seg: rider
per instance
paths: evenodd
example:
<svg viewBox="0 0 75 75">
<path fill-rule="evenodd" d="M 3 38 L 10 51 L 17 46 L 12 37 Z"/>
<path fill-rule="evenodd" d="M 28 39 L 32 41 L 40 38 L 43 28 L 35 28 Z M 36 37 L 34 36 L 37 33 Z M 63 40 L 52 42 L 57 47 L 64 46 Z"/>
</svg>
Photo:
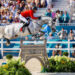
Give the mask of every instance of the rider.
<svg viewBox="0 0 75 75">
<path fill-rule="evenodd" d="M 21 27 L 21 31 L 25 32 L 24 31 L 24 28 L 29 26 L 29 18 L 36 19 L 41 19 L 41 17 L 34 17 L 34 15 L 32 14 L 36 13 L 37 9 L 37 7 L 33 7 L 33 9 L 32 10 L 28 10 L 21 12 L 20 17 L 21 22 L 25 23 L 24 24 L 22 28 Z"/>
</svg>

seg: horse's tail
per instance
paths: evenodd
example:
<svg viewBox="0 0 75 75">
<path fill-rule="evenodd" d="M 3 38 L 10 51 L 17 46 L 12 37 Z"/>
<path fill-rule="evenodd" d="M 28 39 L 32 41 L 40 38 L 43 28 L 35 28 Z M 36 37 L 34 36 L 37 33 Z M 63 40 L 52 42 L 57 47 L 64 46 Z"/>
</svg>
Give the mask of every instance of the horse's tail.
<svg viewBox="0 0 75 75">
<path fill-rule="evenodd" d="M 1 26 L 0 27 L 0 39 L 2 39 L 4 35 L 4 31 L 5 27 Z"/>
</svg>

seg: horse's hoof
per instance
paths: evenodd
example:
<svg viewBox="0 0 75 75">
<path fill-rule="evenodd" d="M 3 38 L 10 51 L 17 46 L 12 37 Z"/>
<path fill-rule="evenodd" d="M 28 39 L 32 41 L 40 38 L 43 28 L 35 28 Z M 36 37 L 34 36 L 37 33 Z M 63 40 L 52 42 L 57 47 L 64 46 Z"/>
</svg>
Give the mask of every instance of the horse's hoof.
<svg viewBox="0 0 75 75">
<path fill-rule="evenodd" d="M 11 44 L 7 43 L 6 42 L 6 46 L 9 46 Z"/>
<path fill-rule="evenodd" d="M 19 37 L 17 36 L 19 35 L 15 35 L 15 38 Z"/>
</svg>

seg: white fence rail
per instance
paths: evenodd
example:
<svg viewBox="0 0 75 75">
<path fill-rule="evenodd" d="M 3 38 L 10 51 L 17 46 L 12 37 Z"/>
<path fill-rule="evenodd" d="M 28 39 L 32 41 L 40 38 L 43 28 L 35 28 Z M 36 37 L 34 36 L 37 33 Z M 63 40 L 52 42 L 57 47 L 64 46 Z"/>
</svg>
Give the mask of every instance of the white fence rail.
<svg viewBox="0 0 75 75">
<path fill-rule="evenodd" d="M 59 41 L 61 42 L 57 41 L 58 42 L 53 41 L 47 41 L 47 44 L 67 44 L 68 46 L 68 48 L 57 48 L 59 49 L 55 48 L 47 48 L 47 50 L 68 50 L 68 52 L 69 56 L 68 54 L 69 58 L 70 56 L 70 51 L 74 51 L 75 49 L 75 48 L 70 48 L 70 47 L 71 44 L 75 44 L 75 41 L 71 41 L 69 40 L 65 42 L 63 41 Z M 3 41 L 3 40 L 2 38 L 0 44 L 1 42 L 1 48 L 0 48 L 2 56 L 3 58 L 4 50 L 9 50 L 4 52 L 9 52 L 7 51 L 11 50 L 11 52 L 17 52 L 14 50 L 19 50 L 18 53 L 20 54 L 21 49 L 19 48 L 3 48 L 3 44 L 7 43 Z M 27 44 L 43 44 L 45 42 L 43 41 L 25 41 L 22 43 Z M 12 43 L 16 44 L 14 43 L 19 44 L 20 44 L 20 41 L 11 41 L 11 45 Z"/>
<path fill-rule="evenodd" d="M 56 26 L 75 26 L 75 23 L 55 23 Z"/>
</svg>

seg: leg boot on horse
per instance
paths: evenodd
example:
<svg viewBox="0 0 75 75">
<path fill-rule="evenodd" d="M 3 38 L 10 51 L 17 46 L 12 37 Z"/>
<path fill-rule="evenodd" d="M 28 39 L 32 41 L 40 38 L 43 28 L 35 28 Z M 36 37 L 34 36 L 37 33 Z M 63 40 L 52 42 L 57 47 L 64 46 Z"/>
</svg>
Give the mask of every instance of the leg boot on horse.
<svg viewBox="0 0 75 75">
<path fill-rule="evenodd" d="M 6 38 L 5 37 L 6 42 L 6 46 L 9 46 L 10 44 L 10 40 Z"/>
</svg>

